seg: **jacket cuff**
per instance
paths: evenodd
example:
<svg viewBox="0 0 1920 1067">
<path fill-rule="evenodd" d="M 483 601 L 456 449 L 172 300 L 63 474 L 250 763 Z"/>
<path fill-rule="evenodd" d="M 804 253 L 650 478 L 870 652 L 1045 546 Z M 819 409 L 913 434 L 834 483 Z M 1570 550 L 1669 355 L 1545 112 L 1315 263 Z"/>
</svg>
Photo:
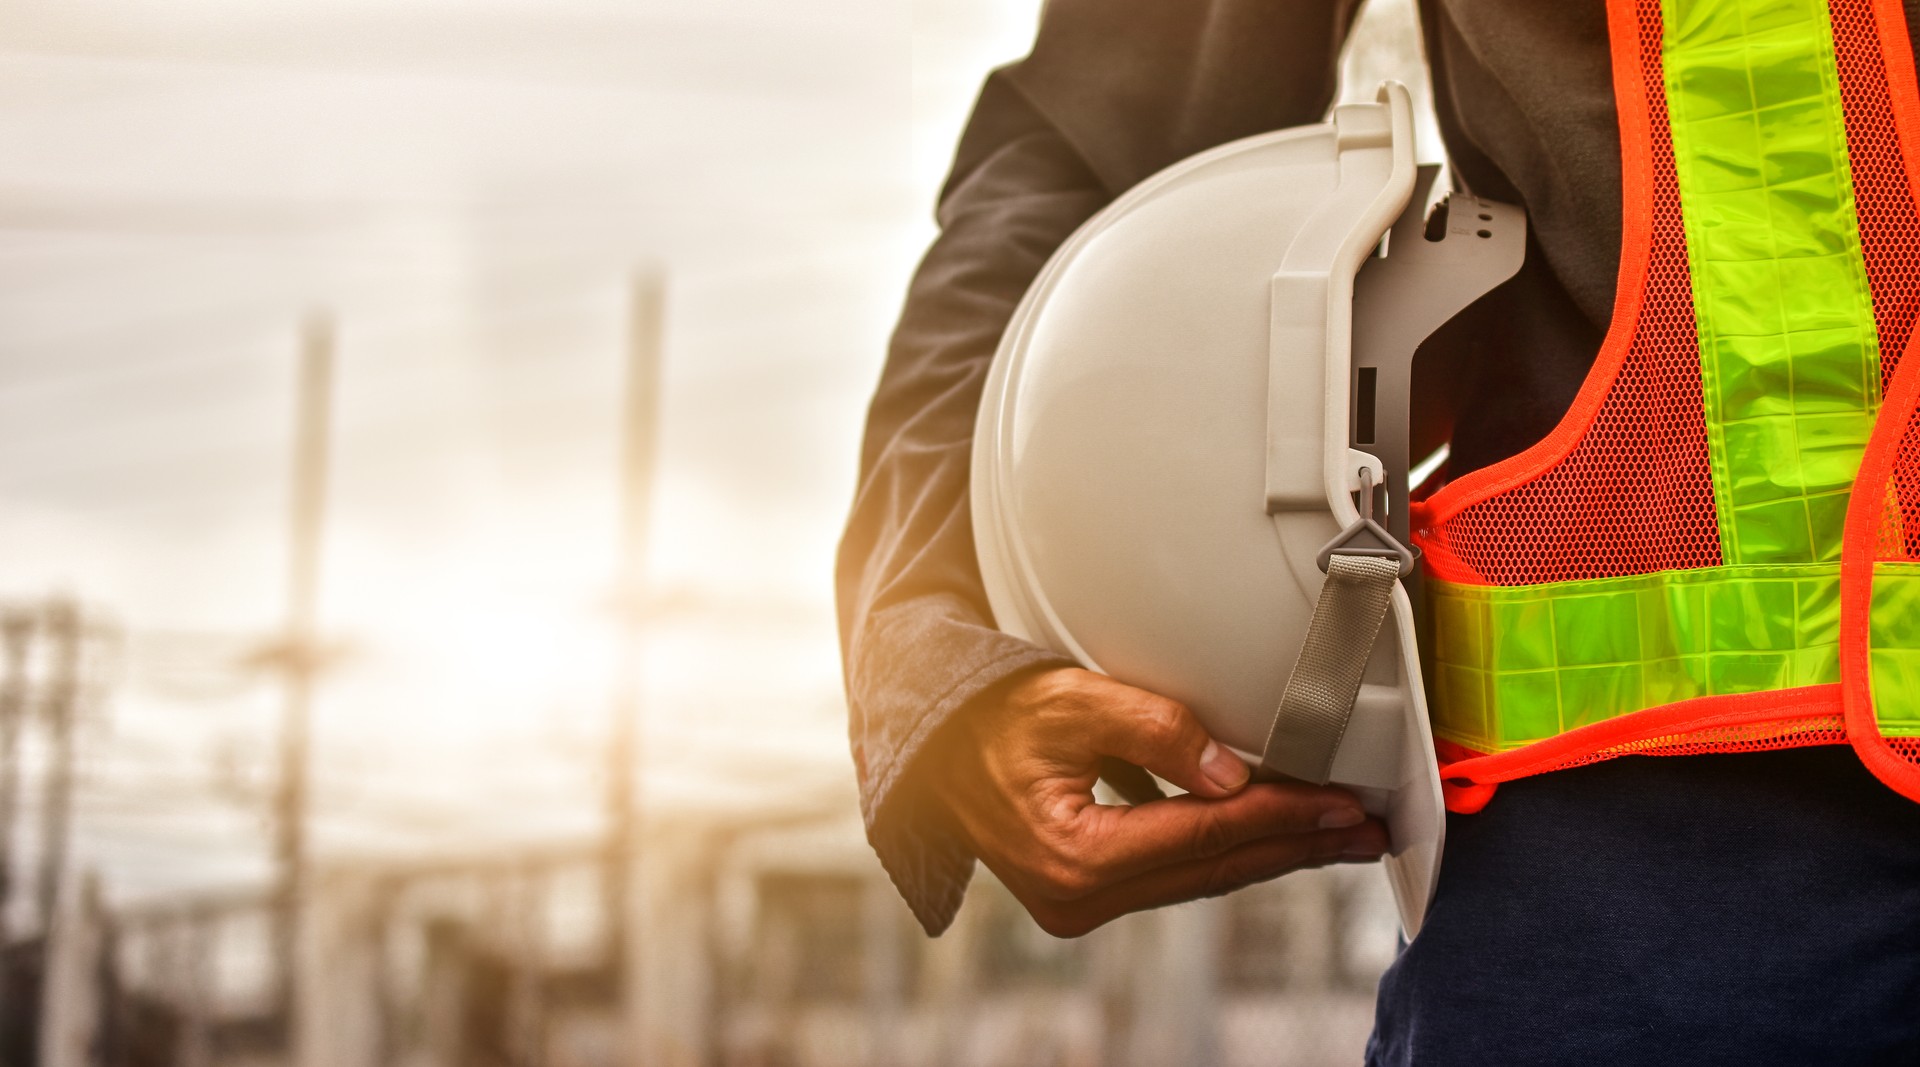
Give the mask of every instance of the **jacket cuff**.
<svg viewBox="0 0 1920 1067">
<path fill-rule="evenodd" d="M 956 830 L 943 800 L 926 789 L 920 769 L 937 752 L 940 729 L 1018 676 L 1039 669 L 1074 666 L 1072 660 L 987 627 L 924 609 L 908 614 L 902 604 L 875 618 L 870 636 L 885 634 L 884 647 L 908 654 L 879 658 L 900 663 L 892 670 L 872 672 L 881 676 L 852 679 L 855 709 L 852 738 L 867 836 L 885 870 L 925 931 L 935 937 L 949 926 L 961 903 L 976 857 Z M 911 685 L 937 663 L 970 665 L 928 690 Z M 889 706 L 879 706 L 859 698 L 871 693 Z"/>
</svg>

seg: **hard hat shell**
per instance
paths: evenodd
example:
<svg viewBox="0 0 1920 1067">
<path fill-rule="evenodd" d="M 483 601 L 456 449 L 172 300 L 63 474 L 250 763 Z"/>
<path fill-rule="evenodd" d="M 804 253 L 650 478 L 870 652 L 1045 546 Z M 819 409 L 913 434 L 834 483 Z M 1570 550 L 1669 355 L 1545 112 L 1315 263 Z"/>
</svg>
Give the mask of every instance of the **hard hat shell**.
<svg viewBox="0 0 1920 1067">
<path fill-rule="evenodd" d="M 1317 559 L 1324 545 L 1359 518 L 1354 497 L 1364 468 L 1381 473 L 1381 460 L 1350 445 L 1354 278 L 1416 193 L 1410 102 L 1404 87 L 1388 84 L 1375 103 L 1338 107 L 1327 123 L 1257 136 L 1193 157 L 1145 181 L 1087 223 L 1058 251 L 1029 290 L 1001 342 L 982 398 L 972 468 L 973 522 L 982 574 L 998 626 L 1131 684 L 1183 701 L 1215 737 L 1258 762 L 1324 580 Z M 1416 932 L 1436 881 L 1445 822 L 1407 592 L 1398 585 L 1330 774 L 1390 824 L 1392 844 L 1386 865 L 1407 934 Z"/>
</svg>

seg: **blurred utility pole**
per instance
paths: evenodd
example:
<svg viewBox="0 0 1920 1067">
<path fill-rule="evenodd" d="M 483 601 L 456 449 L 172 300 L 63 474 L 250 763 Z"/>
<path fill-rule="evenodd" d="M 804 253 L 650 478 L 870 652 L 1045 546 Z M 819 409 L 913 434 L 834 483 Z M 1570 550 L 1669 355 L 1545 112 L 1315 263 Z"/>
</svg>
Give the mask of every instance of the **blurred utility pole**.
<svg viewBox="0 0 1920 1067">
<path fill-rule="evenodd" d="M 9 1004 L 14 1003 L 7 987 L 11 965 L 6 950 L 11 942 L 10 914 L 13 880 L 13 832 L 20 780 L 19 742 L 27 707 L 27 660 L 35 626 L 34 616 L 25 610 L 0 613 L 0 1059 L 5 1059 L 14 1036 L 9 1025 Z"/>
<path fill-rule="evenodd" d="M 27 661 L 36 623 L 34 615 L 25 609 L 0 613 L 0 949 L 10 941 L 9 918 L 14 878 L 12 844 L 20 781 L 19 744 L 27 709 Z M 0 966 L 0 1003 L 4 1002 L 5 968 Z"/>
<path fill-rule="evenodd" d="M 617 602 L 620 614 L 607 768 L 607 853 L 604 896 L 608 948 L 617 985 L 616 1001 L 632 1024 L 638 1025 L 639 954 L 631 938 L 642 819 L 639 792 L 642 669 L 640 662 L 649 600 L 645 570 L 651 514 L 659 404 L 659 373 L 664 321 L 664 285 L 659 275 L 648 273 L 635 278 L 631 299 L 621 453 L 621 516 Z M 628 1035 L 629 1056 L 644 1056 L 633 1035 Z"/>
<path fill-rule="evenodd" d="M 49 655 L 41 708 L 48 740 L 48 753 L 40 803 L 41 827 L 38 846 L 37 915 L 43 947 L 41 955 L 42 971 L 36 1016 L 40 1023 L 37 1042 L 42 1062 L 49 1060 L 51 1045 L 44 1024 L 59 995 L 50 973 L 57 940 L 70 839 L 75 756 L 75 735 L 81 697 L 83 645 L 87 637 L 79 603 L 65 596 L 48 600 L 41 614 Z"/>
<path fill-rule="evenodd" d="M 294 1020 L 300 918 L 308 882 L 309 748 L 312 689 L 322 661 L 316 631 L 317 597 L 328 458 L 334 336 L 331 321 L 317 317 L 309 320 L 302 331 L 292 474 L 287 617 L 285 635 L 274 659 L 284 678 L 285 692 L 274 816 L 278 884 L 275 917 L 275 962 L 279 983 L 279 1003 L 289 1042 L 296 1040 Z"/>
<path fill-rule="evenodd" d="M 40 837 L 37 903 L 42 932 L 51 931 L 60 902 L 60 892 L 69 840 L 74 770 L 74 738 L 80 693 L 82 644 L 85 637 L 79 605 L 64 596 L 48 602 L 43 618 L 50 654 L 43 708 L 49 740 L 49 753 L 41 806 L 42 828 Z"/>
</svg>

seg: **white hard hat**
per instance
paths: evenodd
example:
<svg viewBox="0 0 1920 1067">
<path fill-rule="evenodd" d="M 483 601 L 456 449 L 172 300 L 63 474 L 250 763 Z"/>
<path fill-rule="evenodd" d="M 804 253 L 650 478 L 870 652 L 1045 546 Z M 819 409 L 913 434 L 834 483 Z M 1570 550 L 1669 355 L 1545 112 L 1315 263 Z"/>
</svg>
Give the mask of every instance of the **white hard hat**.
<svg viewBox="0 0 1920 1067">
<path fill-rule="evenodd" d="M 1058 251 L 1031 288 L 1004 336 L 981 403 L 972 470 L 973 521 L 982 572 L 998 626 L 1123 681 L 1184 702 L 1214 736 L 1268 771 L 1349 786 L 1392 831 L 1386 869 L 1409 937 L 1417 930 L 1436 881 L 1445 821 L 1415 643 L 1412 556 L 1407 554 L 1408 398 L 1413 351 L 1434 329 L 1520 268 L 1525 221 L 1518 209 L 1456 194 L 1438 226 L 1422 226 L 1432 169 L 1415 167 L 1408 92 L 1390 82 L 1372 104 L 1336 107 L 1328 123 L 1256 136 L 1188 159 L 1146 181 L 1091 220 Z M 1374 484 L 1385 486 L 1376 517 Z"/>
</svg>

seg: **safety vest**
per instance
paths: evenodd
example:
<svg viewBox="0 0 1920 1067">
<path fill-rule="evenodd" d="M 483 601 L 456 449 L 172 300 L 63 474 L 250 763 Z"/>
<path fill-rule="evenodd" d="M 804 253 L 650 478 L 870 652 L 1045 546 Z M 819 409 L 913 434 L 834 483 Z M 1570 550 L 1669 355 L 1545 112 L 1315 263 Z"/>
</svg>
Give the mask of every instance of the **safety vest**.
<svg viewBox="0 0 1920 1067">
<path fill-rule="evenodd" d="M 1901 794 L 1920 799 L 1920 356 L 1912 355 L 1920 296 L 1920 109 L 1909 32 L 1898 0 L 1608 0 L 1623 166 L 1623 234 L 1615 312 L 1601 352 L 1568 414 L 1547 438 L 1518 456 L 1458 478 L 1410 510 L 1427 573 L 1428 691 L 1450 809 L 1478 811 L 1499 782 L 1627 754 L 1672 755 L 1850 743 L 1870 771 Z"/>
</svg>

